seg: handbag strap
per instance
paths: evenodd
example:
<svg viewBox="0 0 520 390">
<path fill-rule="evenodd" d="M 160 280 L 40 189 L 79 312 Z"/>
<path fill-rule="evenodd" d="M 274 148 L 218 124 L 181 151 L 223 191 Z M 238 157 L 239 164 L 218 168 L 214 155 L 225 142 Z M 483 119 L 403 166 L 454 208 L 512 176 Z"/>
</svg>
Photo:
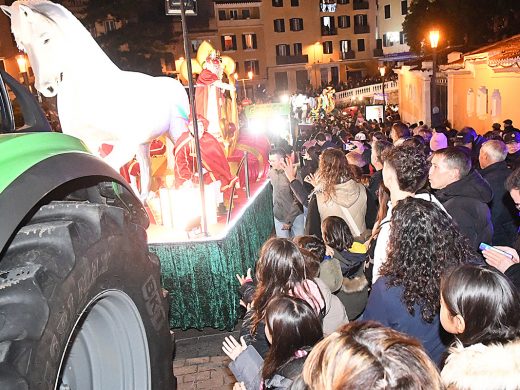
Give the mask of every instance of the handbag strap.
<svg viewBox="0 0 520 390">
<path fill-rule="evenodd" d="M 340 207 L 343 211 L 344 216 L 345 214 L 347 224 L 348 224 L 354 237 L 359 237 L 364 232 L 361 232 L 359 228 L 355 222 L 349 210 L 345 207 L 340 205 Z"/>
</svg>

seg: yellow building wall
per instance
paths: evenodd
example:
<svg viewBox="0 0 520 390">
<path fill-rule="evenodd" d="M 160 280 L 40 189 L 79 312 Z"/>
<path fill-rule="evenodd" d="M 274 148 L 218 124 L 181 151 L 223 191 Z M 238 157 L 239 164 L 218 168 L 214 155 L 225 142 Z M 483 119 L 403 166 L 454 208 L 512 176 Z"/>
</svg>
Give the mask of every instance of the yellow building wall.
<svg viewBox="0 0 520 390">
<path fill-rule="evenodd" d="M 399 95 L 399 111 L 403 122 L 416 123 L 419 121 L 423 121 L 428 124 L 431 124 L 430 103 L 430 77 L 431 71 L 418 71 L 410 70 L 409 67 L 404 66 L 398 71 L 399 77 L 398 79 L 399 87 L 398 91 Z"/>
<path fill-rule="evenodd" d="M 497 68 L 494 70 L 483 61 L 479 63 L 466 63 L 466 73 L 448 73 L 448 117 L 454 128 L 459 129 L 465 126 L 472 126 L 479 134 L 483 134 L 491 129 L 492 122 L 502 123 L 506 119 L 511 119 L 516 128 L 520 125 L 520 107 L 518 102 L 520 87 L 520 69 Z M 476 99 L 478 88 L 487 87 L 487 111 L 482 115 L 478 116 Z M 492 95 L 494 90 L 498 90 L 501 97 L 501 107 L 496 116 L 492 116 L 491 110 L 492 104 Z M 473 115 L 468 115 L 468 92 L 472 88 L 475 109 Z"/>
</svg>

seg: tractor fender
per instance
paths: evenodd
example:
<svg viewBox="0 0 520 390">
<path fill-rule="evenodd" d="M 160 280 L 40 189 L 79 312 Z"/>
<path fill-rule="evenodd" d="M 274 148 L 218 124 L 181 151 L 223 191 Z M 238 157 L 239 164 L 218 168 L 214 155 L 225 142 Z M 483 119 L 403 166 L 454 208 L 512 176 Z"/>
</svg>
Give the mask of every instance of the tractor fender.
<svg viewBox="0 0 520 390">
<path fill-rule="evenodd" d="M 27 169 L 8 185 L 0 194 L 0 221 L 2 221 L 2 229 L 0 229 L 0 254 L 4 252 L 7 244 L 27 217 L 32 213 L 36 212 L 35 207 L 39 207 L 46 197 L 54 191 L 67 184 L 82 179 L 88 179 L 93 183 L 110 182 L 116 184 L 112 190 L 114 197 L 118 197 L 132 215 L 145 229 L 149 222 L 147 214 L 142 204 L 123 177 L 100 159 L 90 154 L 82 152 L 67 152 L 48 157 Z"/>
</svg>

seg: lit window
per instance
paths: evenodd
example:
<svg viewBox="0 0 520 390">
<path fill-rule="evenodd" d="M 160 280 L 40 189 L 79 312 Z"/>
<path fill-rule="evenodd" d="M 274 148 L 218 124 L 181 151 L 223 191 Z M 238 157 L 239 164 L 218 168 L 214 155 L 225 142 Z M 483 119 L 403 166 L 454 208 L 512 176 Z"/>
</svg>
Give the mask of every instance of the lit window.
<svg viewBox="0 0 520 390">
<path fill-rule="evenodd" d="M 256 39 L 256 34 L 244 34 L 242 35 L 243 45 L 243 49 L 255 49 L 257 48 Z"/>
<path fill-rule="evenodd" d="M 303 19 L 301 18 L 294 18 L 290 19 L 290 30 L 293 31 L 299 31 L 303 30 Z"/>
<path fill-rule="evenodd" d="M 245 66 L 245 72 L 247 75 L 249 71 L 252 71 L 255 75 L 259 75 L 259 61 L 257 60 L 249 60 L 244 62 Z"/>
<path fill-rule="evenodd" d="M 340 46 L 341 52 L 349 52 L 351 49 L 351 41 L 349 40 L 344 40 L 340 41 Z"/>
<path fill-rule="evenodd" d="M 293 49 L 294 55 L 302 55 L 302 43 L 294 43 L 293 45 Z"/>
<path fill-rule="evenodd" d="M 274 22 L 274 31 L 277 32 L 285 32 L 285 30 L 284 19 L 275 19 Z"/>
<path fill-rule="evenodd" d="M 326 54 L 332 54 L 333 52 L 333 42 L 331 41 L 324 41 L 323 44 L 323 53 Z"/>
<path fill-rule="evenodd" d="M 236 42 L 236 38 L 235 35 L 225 35 L 221 37 L 221 42 L 223 50 L 224 51 L 228 51 L 237 50 Z"/>
</svg>

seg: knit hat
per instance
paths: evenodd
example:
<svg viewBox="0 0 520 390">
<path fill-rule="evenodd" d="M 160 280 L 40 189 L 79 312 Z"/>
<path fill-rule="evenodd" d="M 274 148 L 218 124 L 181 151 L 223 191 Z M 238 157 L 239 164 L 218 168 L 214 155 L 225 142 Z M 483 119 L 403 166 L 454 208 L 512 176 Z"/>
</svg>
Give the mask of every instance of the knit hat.
<svg viewBox="0 0 520 390">
<path fill-rule="evenodd" d="M 432 137 L 430 141 L 430 150 L 435 151 L 446 148 L 448 144 L 446 136 L 442 133 L 437 133 L 439 132 L 434 131 L 432 135 Z"/>
</svg>

